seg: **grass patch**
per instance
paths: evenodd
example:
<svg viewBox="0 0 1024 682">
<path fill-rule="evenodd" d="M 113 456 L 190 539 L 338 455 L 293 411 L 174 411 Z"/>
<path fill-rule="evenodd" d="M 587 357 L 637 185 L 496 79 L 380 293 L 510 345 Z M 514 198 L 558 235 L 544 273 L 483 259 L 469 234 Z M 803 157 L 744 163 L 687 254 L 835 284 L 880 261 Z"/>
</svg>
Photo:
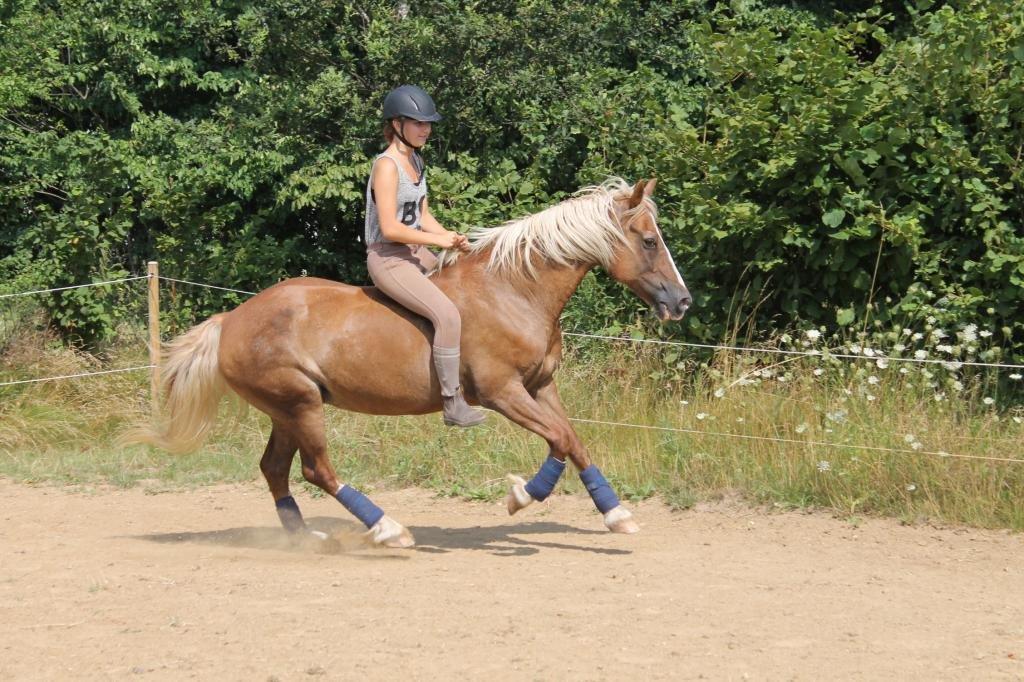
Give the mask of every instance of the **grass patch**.
<svg viewBox="0 0 1024 682">
<path fill-rule="evenodd" d="M 734 490 L 752 500 L 787 507 L 826 507 L 849 519 L 876 513 L 914 521 L 923 519 L 1024 530 L 1024 463 L 963 459 L 925 453 L 1022 458 L 1021 408 L 1005 390 L 999 395 L 989 375 L 958 370 L 956 396 L 936 400 L 935 369 L 902 372 L 897 368 L 808 357 L 770 366 L 757 358 L 725 354 L 701 365 L 622 343 L 595 354 L 583 346 L 572 346 L 558 380 L 569 413 L 582 418 L 676 429 L 680 431 L 629 428 L 580 422 L 574 426 L 622 497 L 634 501 L 657 496 L 678 510 Z M 175 456 L 142 447 L 118 448 L 112 445 L 116 433 L 148 410 L 148 377 L 142 372 L 0 388 L 0 476 L 31 483 L 191 486 L 258 479 L 258 461 L 269 434 L 269 420 L 254 410 L 233 421 L 226 403 L 215 436 L 202 450 L 186 456 Z M 546 445 L 537 437 L 493 414 L 484 427 L 468 430 L 446 429 L 438 417 L 372 417 L 327 409 L 327 440 L 341 479 L 366 488 L 420 486 L 448 495 L 491 501 L 503 495 L 505 473 L 532 474 L 546 455 Z M 33 376 L 94 366 L 95 360 L 78 352 L 43 345 L 30 365 Z M 126 366 L 145 358 L 115 353 L 106 359 L 106 366 Z M 569 475 L 559 487 L 564 493 L 583 494 L 578 478 Z M 902 452 L 858 450 L 853 445 L 893 448 Z M 987 405 L 983 398 L 992 392 L 1001 396 Z M 292 477 L 304 486 L 296 465 Z M 8 362 L 7 377 L 16 369 Z"/>
</svg>

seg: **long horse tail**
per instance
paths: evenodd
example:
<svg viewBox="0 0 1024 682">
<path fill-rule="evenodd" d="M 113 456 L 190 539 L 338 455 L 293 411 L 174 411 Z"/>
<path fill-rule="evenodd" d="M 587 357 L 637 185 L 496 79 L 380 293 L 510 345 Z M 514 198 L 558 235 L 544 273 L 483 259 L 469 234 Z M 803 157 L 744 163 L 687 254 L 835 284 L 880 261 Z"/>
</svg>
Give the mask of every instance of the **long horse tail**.
<svg viewBox="0 0 1024 682">
<path fill-rule="evenodd" d="M 217 314 L 166 344 L 164 349 L 160 393 L 165 396 L 161 422 L 151 425 L 141 425 L 124 434 L 120 440 L 125 443 L 147 443 L 174 453 L 187 453 L 199 448 L 207 439 L 216 421 L 220 400 L 229 390 L 217 363 L 223 314 Z"/>
</svg>

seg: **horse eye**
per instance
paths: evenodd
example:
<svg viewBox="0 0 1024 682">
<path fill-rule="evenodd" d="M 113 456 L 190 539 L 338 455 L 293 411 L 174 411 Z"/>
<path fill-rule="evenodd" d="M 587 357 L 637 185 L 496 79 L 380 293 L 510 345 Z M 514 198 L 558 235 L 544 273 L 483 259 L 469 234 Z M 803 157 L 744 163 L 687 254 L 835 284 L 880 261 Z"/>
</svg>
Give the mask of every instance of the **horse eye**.
<svg viewBox="0 0 1024 682">
<path fill-rule="evenodd" d="M 657 245 L 657 240 L 653 237 L 645 237 L 643 240 L 643 244 L 646 249 L 654 249 Z"/>
</svg>

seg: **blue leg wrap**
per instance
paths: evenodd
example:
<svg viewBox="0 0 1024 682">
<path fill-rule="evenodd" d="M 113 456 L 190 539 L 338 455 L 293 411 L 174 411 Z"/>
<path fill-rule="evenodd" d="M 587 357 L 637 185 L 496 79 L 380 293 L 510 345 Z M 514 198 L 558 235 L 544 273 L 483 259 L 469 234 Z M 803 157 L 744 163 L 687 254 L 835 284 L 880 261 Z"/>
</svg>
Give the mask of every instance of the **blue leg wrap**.
<svg viewBox="0 0 1024 682">
<path fill-rule="evenodd" d="M 296 502 L 293 497 L 289 495 L 276 501 L 275 504 L 279 518 L 284 528 L 290 533 L 294 533 L 305 529 L 305 524 L 302 515 Z"/>
<path fill-rule="evenodd" d="M 580 478 L 588 491 L 597 508 L 603 515 L 620 504 L 619 499 L 596 465 L 592 465 L 580 472 Z"/>
<path fill-rule="evenodd" d="M 369 529 L 373 526 L 383 517 L 384 512 L 372 502 L 362 493 L 348 485 L 344 485 L 335 496 L 340 503 Z"/>
<path fill-rule="evenodd" d="M 553 491 L 565 469 L 565 463 L 549 455 L 542 465 L 537 473 L 525 486 L 526 492 L 535 500 L 543 502 Z"/>
</svg>

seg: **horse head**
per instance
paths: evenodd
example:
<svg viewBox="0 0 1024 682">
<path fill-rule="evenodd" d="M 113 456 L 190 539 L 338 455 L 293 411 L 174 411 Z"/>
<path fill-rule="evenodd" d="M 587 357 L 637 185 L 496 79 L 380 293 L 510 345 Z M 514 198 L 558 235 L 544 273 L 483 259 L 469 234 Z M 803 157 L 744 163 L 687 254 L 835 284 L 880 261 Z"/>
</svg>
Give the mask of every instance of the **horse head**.
<svg viewBox="0 0 1024 682">
<path fill-rule="evenodd" d="M 638 181 L 631 191 L 618 196 L 614 203 L 614 210 L 624 238 L 617 249 L 613 260 L 606 269 L 614 279 L 624 284 L 646 303 L 662 321 L 681 319 L 692 303 L 692 298 L 675 264 L 656 221 L 657 212 L 651 197 L 656 185 L 656 179 Z"/>
</svg>

